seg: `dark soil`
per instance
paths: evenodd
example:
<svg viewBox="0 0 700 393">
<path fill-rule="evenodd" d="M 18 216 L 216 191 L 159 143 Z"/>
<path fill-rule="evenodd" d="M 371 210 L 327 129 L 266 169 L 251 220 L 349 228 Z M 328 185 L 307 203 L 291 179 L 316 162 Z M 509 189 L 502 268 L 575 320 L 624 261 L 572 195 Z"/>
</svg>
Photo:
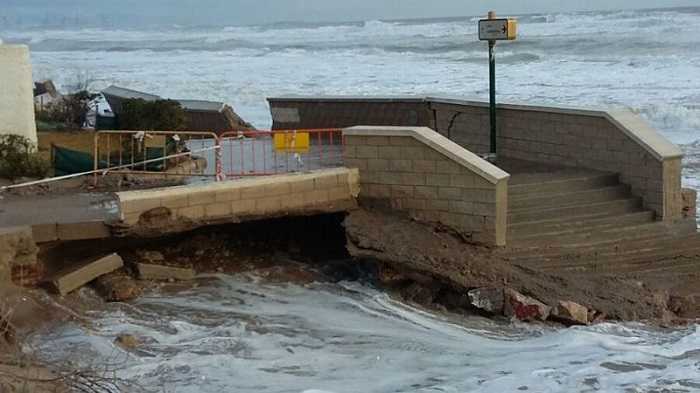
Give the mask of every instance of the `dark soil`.
<svg viewBox="0 0 700 393">
<path fill-rule="evenodd" d="M 692 317 L 697 315 L 686 301 L 659 290 L 651 283 L 615 277 L 549 274 L 512 264 L 502 258 L 496 250 L 470 243 L 444 228 L 428 226 L 403 217 L 378 211 L 358 209 L 348 215 L 340 214 L 287 218 L 205 227 L 188 232 L 153 238 L 123 238 L 100 242 L 88 241 L 43 246 L 40 257 L 48 274 L 76 261 L 116 252 L 123 257 L 126 267 L 120 277 L 135 277 L 133 265 L 143 261 L 144 253 L 158 253 L 163 264 L 178 267 L 190 267 L 201 273 L 251 274 L 270 282 L 294 282 L 302 285 L 314 281 L 364 280 L 397 294 L 406 300 L 430 307 L 465 313 L 480 313 L 471 305 L 466 291 L 476 288 L 510 288 L 551 306 L 561 301 L 572 301 L 590 309 L 595 320 L 643 320 L 669 324 L 683 322 L 678 317 Z M 127 294 L 126 299 L 147 289 L 152 283 L 130 279 L 120 280 L 116 275 L 96 283 L 98 291 L 108 300 L 118 300 L 117 292 Z"/>
<path fill-rule="evenodd" d="M 424 285 L 434 288 L 450 288 L 449 293 L 464 296 L 469 289 L 485 287 L 509 287 L 549 305 L 556 305 L 558 301 L 572 301 L 597 311 L 599 317 L 603 315 L 612 320 L 643 320 L 669 323 L 676 317 L 668 308 L 669 296 L 647 284 L 613 277 L 552 275 L 511 264 L 499 257 L 495 251 L 486 247 L 467 243 L 461 238 L 442 228 L 428 226 L 402 217 L 378 211 L 357 210 L 350 213 L 344 224 L 346 229 L 350 253 L 357 258 L 365 258 L 382 262 L 390 269 L 409 279 L 402 284 L 417 282 L 416 278 L 431 281 Z M 418 290 L 415 285 L 404 293 L 426 299 L 425 290 Z M 393 280 L 401 283 L 401 278 Z"/>
</svg>

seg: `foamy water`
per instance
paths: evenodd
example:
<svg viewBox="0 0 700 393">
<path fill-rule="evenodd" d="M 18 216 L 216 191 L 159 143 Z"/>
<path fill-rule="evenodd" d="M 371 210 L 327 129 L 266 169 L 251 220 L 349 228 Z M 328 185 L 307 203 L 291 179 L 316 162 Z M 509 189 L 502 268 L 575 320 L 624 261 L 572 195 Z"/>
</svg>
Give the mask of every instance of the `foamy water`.
<svg viewBox="0 0 700 393">
<path fill-rule="evenodd" d="M 358 283 L 295 285 L 267 285 L 246 279 L 220 275 L 201 279 L 201 287 L 168 296 L 148 296 L 131 305 L 114 305 L 107 311 L 93 313 L 98 327 L 93 332 L 69 325 L 42 340 L 42 353 L 52 353 L 55 359 L 78 358 L 91 365 L 103 361 L 118 365 L 117 375 L 158 391 L 177 392 L 428 392 L 497 392 L 528 391 L 541 392 L 700 391 L 700 330 L 696 327 L 678 330 L 655 330 L 636 324 L 621 325 L 605 324 L 590 327 L 555 330 L 550 328 L 494 322 L 480 317 L 457 318 L 431 314 L 391 300 L 387 295 Z M 115 337 L 124 332 L 145 338 L 147 342 L 133 353 L 112 344 Z"/>
<path fill-rule="evenodd" d="M 116 305 L 94 315 L 101 324 L 95 331 L 66 326 L 41 342 L 57 359 L 72 351 L 84 358 L 119 359 L 121 377 L 136 380 L 155 391 L 192 392 L 244 391 L 249 392 L 506 392 L 522 390 L 537 392 L 604 392 L 700 391 L 700 333 L 697 327 L 671 331 L 656 330 L 640 325 L 609 324 L 561 330 L 493 322 L 479 318 L 452 320 L 403 305 L 370 288 L 357 283 L 272 286 L 223 276 L 209 279 L 201 287 L 173 296 L 148 296 L 131 305 Z M 415 95 L 450 95 L 487 100 L 486 46 L 475 39 L 477 17 L 429 21 L 235 27 L 179 27 L 144 30 L 97 29 L 49 30 L 39 28 L 9 31 L 0 26 L 0 37 L 7 42 L 25 42 L 31 46 L 36 79 L 53 78 L 62 88 L 72 85 L 76 74 L 87 72 L 95 78 L 94 89 L 116 84 L 173 98 L 214 99 L 231 103 L 241 115 L 261 128 L 270 127 L 271 120 L 265 97 L 292 94 Z M 499 101 L 591 107 L 623 106 L 639 112 L 672 141 L 681 144 L 686 153 L 684 183 L 700 186 L 700 8 L 675 10 L 521 16 L 520 40 L 498 45 Z M 151 338 L 135 355 L 115 347 L 111 341 L 122 332 Z"/>
</svg>

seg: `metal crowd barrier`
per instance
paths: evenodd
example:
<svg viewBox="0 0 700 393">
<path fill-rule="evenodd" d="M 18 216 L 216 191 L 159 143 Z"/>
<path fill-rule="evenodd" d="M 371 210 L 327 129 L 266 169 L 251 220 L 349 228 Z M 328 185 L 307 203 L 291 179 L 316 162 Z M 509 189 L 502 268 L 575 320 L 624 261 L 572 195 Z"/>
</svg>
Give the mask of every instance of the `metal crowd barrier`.
<svg viewBox="0 0 700 393">
<path fill-rule="evenodd" d="M 98 174 L 121 173 L 153 175 L 213 177 L 218 181 L 227 178 L 249 176 L 261 176 L 342 166 L 344 143 L 341 129 L 231 131 L 218 135 L 212 132 L 172 131 L 100 131 L 96 133 L 94 143 L 94 174 L 96 182 Z"/>
<path fill-rule="evenodd" d="M 298 172 L 337 166 L 342 166 L 344 142 L 341 129 L 311 129 L 305 130 L 238 131 L 221 134 L 219 141 L 221 148 L 221 167 L 225 177 L 261 176 L 293 172 Z"/>
<path fill-rule="evenodd" d="M 93 151 L 95 177 L 99 173 L 123 173 L 152 175 L 185 176 L 216 177 L 219 172 L 217 163 L 219 159 L 217 152 L 219 148 L 218 136 L 213 132 L 174 131 L 120 131 L 98 131 L 95 135 Z"/>
</svg>

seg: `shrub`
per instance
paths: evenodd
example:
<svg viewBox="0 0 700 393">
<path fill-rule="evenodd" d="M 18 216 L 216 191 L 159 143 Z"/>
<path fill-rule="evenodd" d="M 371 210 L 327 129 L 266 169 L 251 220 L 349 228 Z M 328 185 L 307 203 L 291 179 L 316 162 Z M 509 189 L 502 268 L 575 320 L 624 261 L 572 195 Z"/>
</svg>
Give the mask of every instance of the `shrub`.
<svg viewBox="0 0 700 393">
<path fill-rule="evenodd" d="M 44 178 L 50 170 L 50 164 L 39 155 L 34 144 L 28 139 L 19 135 L 0 135 L 0 178 L 6 178 L 12 180 L 22 177 Z"/>
<path fill-rule="evenodd" d="M 85 121 L 87 113 L 89 110 L 88 103 L 96 96 L 86 91 L 81 91 L 64 97 L 60 100 L 53 103 L 43 110 L 36 112 L 36 119 L 44 123 L 50 123 L 59 124 L 66 128 L 81 128 Z"/>
<path fill-rule="evenodd" d="M 118 119 L 120 129 L 124 130 L 155 131 L 153 130 L 173 131 L 182 130 L 186 122 L 186 114 L 179 102 L 171 100 L 166 100 L 146 101 L 142 99 L 128 99 L 122 102 L 122 109 Z"/>
</svg>

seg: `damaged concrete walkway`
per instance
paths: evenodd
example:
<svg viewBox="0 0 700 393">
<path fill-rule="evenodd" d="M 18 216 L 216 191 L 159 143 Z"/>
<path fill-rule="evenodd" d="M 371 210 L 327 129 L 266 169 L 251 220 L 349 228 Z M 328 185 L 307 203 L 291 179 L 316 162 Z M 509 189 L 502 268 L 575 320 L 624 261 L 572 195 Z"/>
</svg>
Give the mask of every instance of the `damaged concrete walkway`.
<svg viewBox="0 0 700 393">
<path fill-rule="evenodd" d="M 357 170 L 340 167 L 300 173 L 290 173 L 272 176 L 252 177 L 222 182 L 202 183 L 135 191 L 112 193 L 88 193 L 30 196 L 7 195 L 0 199 L 0 228 L 19 227 L 31 227 L 36 243 L 107 238 L 114 236 L 157 236 L 161 234 L 187 231 L 202 226 L 249 221 L 287 216 L 339 212 L 354 208 L 359 190 L 359 176 Z"/>
<path fill-rule="evenodd" d="M 58 240 L 74 240 L 103 238 L 109 236 L 109 231 L 105 224 L 118 218 L 119 212 L 116 195 L 109 193 L 54 194 L 25 196 L 21 195 L 2 195 L 0 201 L 0 228 L 24 226 L 32 227 L 36 241 L 40 243 Z"/>
</svg>

